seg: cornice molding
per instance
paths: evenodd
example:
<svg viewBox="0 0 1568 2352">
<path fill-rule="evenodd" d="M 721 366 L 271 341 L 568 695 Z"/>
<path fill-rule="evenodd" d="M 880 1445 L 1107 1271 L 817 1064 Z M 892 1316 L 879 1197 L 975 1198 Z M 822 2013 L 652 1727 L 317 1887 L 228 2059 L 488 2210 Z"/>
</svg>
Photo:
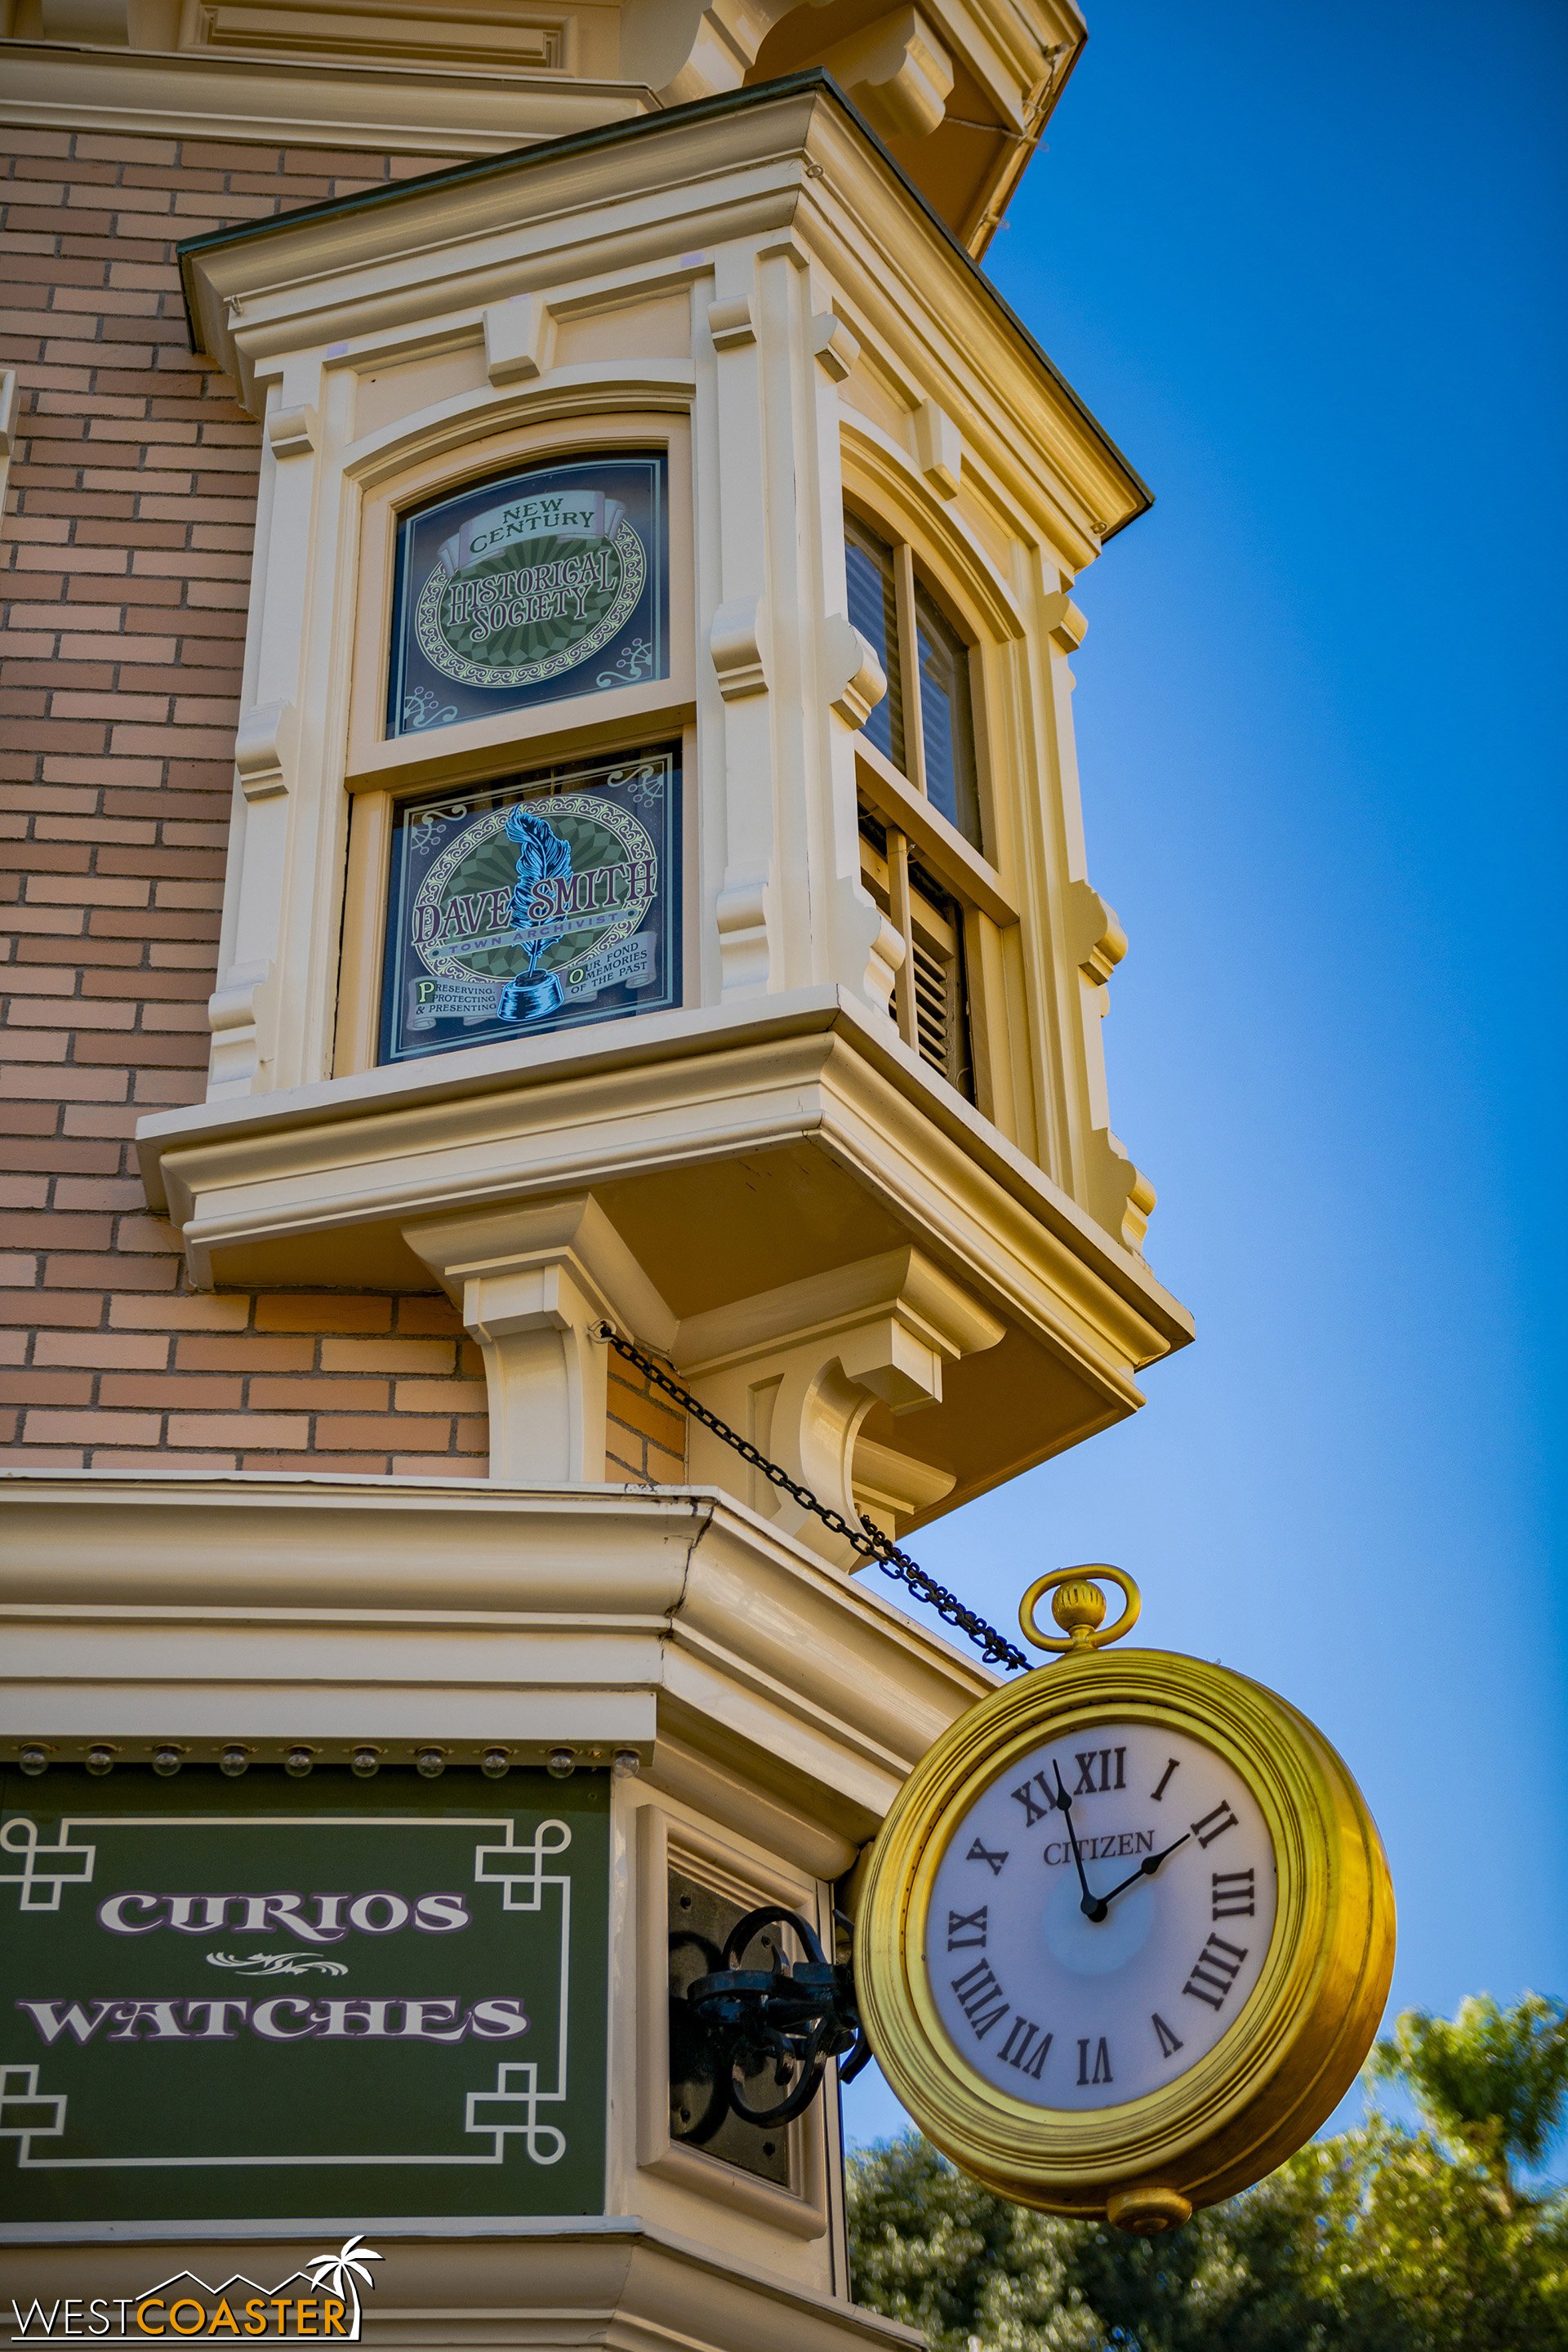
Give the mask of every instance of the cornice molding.
<svg viewBox="0 0 1568 2352">
<path fill-rule="evenodd" d="M 1150 493 L 1102 427 L 829 78 L 816 70 L 633 121 L 625 121 L 362 194 L 211 234 L 181 248 L 195 345 L 244 383 L 265 357 L 510 298 L 553 281 L 683 256 L 710 239 L 790 232 L 857 296 L 916 375 L 937 352 L 952 382 L 942 402 L 963 437 L 1005 474 L 1029 474 L 1029 507 L 1046 518 L 1071 512 L 1075 564 L 1150 504 Z"/>
<path fill-rule="evenodd" d="M 645 85 L 440 68 L 405 68 L 372 62 L 246 56 L 224 49 L 151 50 L 7 39 L 0 42 L 0 123 L 22 127 L 472 158 L 515 152 L 521 142 L 553 140 L 599 124 L 657 111 L 659 101 Z"/>
<path fill-rule="evenodd" d="M 377 1735 L 443 1740 L 605 1741 L 637 1747 L 647 1760 L 667 1730 L 731 1766 L 739 1752 L 812 1818 L 839 1821 L 849 1849 L 873 1830 L 912 1763 L 959 1712 L 994 1685 L 995 1677 L 890 1604 L 873 1583 L 853 1580 L 727 1497 L 700 1488 L 636 1491 L 602 1486 L 523 1490 L 477 1481 L 231 1473 L 209 1475 L 0 1472 L 0 1494 L 14 1537 L 0 1568 L 0 1611 L 12 1669 L 0 1689 L 1 1738 L 114 1739 L 308 1737 L 326 1756 Z M 223 1686 L 208 1683 L 214 1638 L 223 1637 Z M 33 1684 L 25 1702 L 49 1718 L 21 1720 L 19 1686 Z"/>
<path fill-rule="evenodd" d="M 1106 541 L 1152 506 L 1152 494 L 1104 428 L 956 240 L 945 235 L 918 241 L 908 235 L 906 192 L 890 173 L 866 169 L 863 152 L 871 137 L 844 103 L 822 110 L 813 126 L 811 160 L 822 167 L 799 211 L 797 231 L 815 259 L 833 272 L 848 320 L 912 396 L 934 397 L 957 428 L 966 450 L 1005 491 L 1010 503 L 1023 506 L 1075 571 L 1091 562 Z M 874 446 L 875 422 L 867 418 L 862 445 Z M 990 299 L 982 308 L 970 289 L 977 285 Z"/>
</svg>

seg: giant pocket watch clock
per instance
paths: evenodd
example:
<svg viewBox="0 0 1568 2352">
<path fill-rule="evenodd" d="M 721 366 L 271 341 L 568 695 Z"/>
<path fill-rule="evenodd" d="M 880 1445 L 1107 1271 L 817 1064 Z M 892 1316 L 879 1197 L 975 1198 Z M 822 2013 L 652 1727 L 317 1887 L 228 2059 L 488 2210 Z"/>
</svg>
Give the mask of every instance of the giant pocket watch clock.
<svg viewBox="0 0 1568 2352">
<path fill-rule="evenodd" d="M 1120 1570 L 1099 1566 L 1041 1578 L 1024 1597 L 1025 1635 L 1061 1661 L 999 1689 L 956 1721 L 915 1768 L 875 1842 L 862 1882 L 855 1948 L 856 1991 L 871 2044 L 895 2094 L 931 2139 L 965 2170 L 1013 2200 L 1041 2210 L 1154 2232 L 1256 2181 L 1310 2137 L 1351 2084 L 1376 2032 L 1388 1990 L 1394 1945 L 1394 1895 L 1377 1831 L 1352 1779 L 1329 1742 L 1285 1700 L 1237 1673 L 1185 1655 L 1105 1649 L 1137 1621 L 1137 1589 Z M 1104 1631 L 1105 1601 L 1092 1578 L 1120 1585 L 1127 1606 Z M 1041 1633 L 1034 1612 L 1047 1591 L 1062 1639 Z"/>
</svg>

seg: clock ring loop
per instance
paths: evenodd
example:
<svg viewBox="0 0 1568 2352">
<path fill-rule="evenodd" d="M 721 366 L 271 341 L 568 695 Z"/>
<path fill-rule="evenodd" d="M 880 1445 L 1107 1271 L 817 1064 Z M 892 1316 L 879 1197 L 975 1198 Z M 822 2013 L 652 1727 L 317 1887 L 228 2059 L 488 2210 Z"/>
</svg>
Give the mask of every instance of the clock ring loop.
<svg viewBox="0 0 1568 2352">
<path fill-rule="evenodd" d="M 1107 1563 L 1090 1563 L 1064 1569 L 1037 1579 L 1026 1591 L 1020 1604 L 1019 1620 L 1025 1637 L 1036 1647 L 1058 1654 L 1102 1648 L 1130 1632 L 1139 1619 L 1142 1600 L 1134 1580 L 1122 1570 Z M 1109 1580 L 1120 1588 L 1125 1601 L 1121 1615 L 1110 1626 L 1102 1626 L 1107 1605 L 1095 1580 Z M 1055 1592 L 1051 1613 L 1066 1638 L 1052 1637 L 1040 1631 L 1036 1617 L 1037 1606 L 1047 1592 Z"/>
</svg>

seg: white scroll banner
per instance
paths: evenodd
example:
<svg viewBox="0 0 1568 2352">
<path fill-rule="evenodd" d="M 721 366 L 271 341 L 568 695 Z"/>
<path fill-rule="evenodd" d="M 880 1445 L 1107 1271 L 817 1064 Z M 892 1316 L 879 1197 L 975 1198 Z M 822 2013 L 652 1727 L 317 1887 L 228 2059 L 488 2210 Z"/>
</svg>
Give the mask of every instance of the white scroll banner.
<svg viewBox="0 0 1568 2352">
<path fill-rule="evenodd" d="M 452 576 L 466 571 L 472 563 L 504 548 L 527 544 L 543 538 L 600 540 L 614 537 L 626 515 L 622 501 L 597 492 L 533 494 L 487 510 L 465 522 L 458 532 L 442 545 L 437 560 Z"/>
</svg>

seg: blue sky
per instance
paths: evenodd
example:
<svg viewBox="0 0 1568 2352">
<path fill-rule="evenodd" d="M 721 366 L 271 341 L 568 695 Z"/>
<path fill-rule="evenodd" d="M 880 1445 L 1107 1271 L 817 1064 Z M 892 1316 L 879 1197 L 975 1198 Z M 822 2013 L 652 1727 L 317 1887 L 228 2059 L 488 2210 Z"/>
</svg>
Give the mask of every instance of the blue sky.
<svg viewBox="0 0 1568 2352">
<path fill-rule="evenodd" d="M 1148 1255 L 1198 1320 L 1195 1346 L 1148 1373 L 1139 1416 L 921 1535 L 920 1558 L 1004 1624 L 1031 1576 L 1082 1558 L 1117 1560 L 1143 1585 L 1142 1641 L 1219 1658 L 1281 1691 L 1321 1724 L 1359 1777 L 1385 1836 L 1401 1911 L 1394 2003 L 1449 2011 L 1468 1990 L 1568 1992 L 1568 1788 L 1561 1527 L 1563 1118 L 1562 676 L 1567 12 L 1554 0 L 1500 0 L 1479 16 L 1447 0 L 1395 0 L 1329 17 L 1300 0 L 1215 0 L 1195 17 L 1160 0 L 1097 0 L 1087 49 L 986 267 L 1154 489 L 1158 502 L 1079 583 L 1091 631 L 1074 669 L 1091 876 L 1131 934 L 1105 1029 L 1115 1127 L 1160 1189 Z M 845 2095 L 851 2137 L 879 2137 L 905 2121 L 874 2073 Z"/>
</svg>

